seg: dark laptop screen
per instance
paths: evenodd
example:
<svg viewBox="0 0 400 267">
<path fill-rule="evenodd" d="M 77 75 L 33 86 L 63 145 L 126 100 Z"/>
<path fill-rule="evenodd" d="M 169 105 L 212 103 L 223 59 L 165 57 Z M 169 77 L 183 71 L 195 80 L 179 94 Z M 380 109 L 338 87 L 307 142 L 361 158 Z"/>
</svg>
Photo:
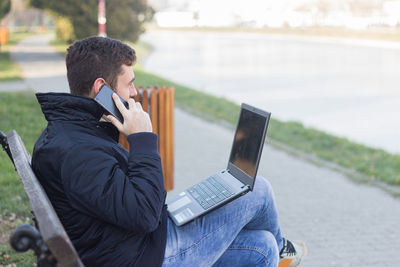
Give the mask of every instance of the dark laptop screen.
<svg viewBox="0 0 400 267">
<path fill-rule="evenodd" d="M 246 109 L 242 109 L 239 120 L 237 128 L 235 135 L 229 162 L 234 165 L 241 170 L 251 177 L 254 177 L 257 169 L 257 158 L 262 147 L 263 146 L 259 144 L 262 142 L 264 131 L 266 124 L 266 117 Z"/>
</svg>

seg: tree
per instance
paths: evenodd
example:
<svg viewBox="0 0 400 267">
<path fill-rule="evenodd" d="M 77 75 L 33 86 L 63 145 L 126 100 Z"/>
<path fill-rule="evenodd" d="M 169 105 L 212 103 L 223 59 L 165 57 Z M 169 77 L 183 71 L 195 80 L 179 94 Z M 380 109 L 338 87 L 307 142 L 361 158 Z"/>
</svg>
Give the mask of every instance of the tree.
<svg viewBox="0 0 400 267">
<path fill-rule="evenodd" d="M 0 0 L 0 20 L 2 20 L 5 15 L 7 15 L 10 10 L 11 6 L 11 0 Z"/>
<path fill-rule="evenodd" d="M 142 25 L 145 20 L 151 18 L 153 12 L 152 8 L 147 5 L 147 0 L 106 0 L 107 33 L 109 37 L 123 40 L 136 41 L 141 33 L 144 31 Z M 92 0 L 85 1 L 77 0 L 66 0 L 62 1 L 46 0 L 30 0 L 30 4 L 35 7 L 48 10 L 70 20 L 73 28 L 74 36 L 79 39 L 98 34 L 97 14 L 98 10 L 98 0 Z"/>
</svg>

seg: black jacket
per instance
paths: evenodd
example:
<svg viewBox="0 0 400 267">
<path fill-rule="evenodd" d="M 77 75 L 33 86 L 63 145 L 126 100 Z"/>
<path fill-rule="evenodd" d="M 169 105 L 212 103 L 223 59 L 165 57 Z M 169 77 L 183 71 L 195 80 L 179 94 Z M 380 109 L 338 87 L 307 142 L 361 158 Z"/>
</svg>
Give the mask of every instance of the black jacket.
<svg viewBox="0 0 400 267">
<path fill-rule="evenodd" d="M 164 257 L 167 219 L 165 202 L 166 192 L 164 188 L 161 163 L 157 145 L 157 135 L 150 133 L 140 133 L 129 135 L 130 153 L 118 144 L 118 130 L 109 122 L 99 122 L 103 112 L 102 108 L 91 98 L 61 93 L 38 93 L 37 98 L 49 124 L 36 143 L 33 151 L 32 166 L 34 171 L 45 190 L 85 266 L 160 266 Z"/>
</svg>

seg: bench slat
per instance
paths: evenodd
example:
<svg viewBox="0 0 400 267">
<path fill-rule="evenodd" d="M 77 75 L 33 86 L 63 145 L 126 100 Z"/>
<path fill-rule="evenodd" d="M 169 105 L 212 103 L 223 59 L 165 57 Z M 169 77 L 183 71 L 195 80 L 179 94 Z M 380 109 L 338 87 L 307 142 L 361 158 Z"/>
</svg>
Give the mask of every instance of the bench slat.
<svg viewBox="0 0 400 267">
<path fill-rule="evenodd" d="M 156 88 L 152 88 L 150 94 L 150 104 L 151 102 L 150 108 L 151 110 L 150 115 L 152 123 L 153 128 L 153 132 L 158 134 L 159 133 L 158 126 L 158 101 L 157 92 Z"/>
<path fill-rule="evenodd" d="M 165 186 L 167 190 L 172 190 L 174 183 L 173 175 L 174 171 L 174 113 L 174 91 L 171 87 L 166 90 L 165 101 L 166 108 L 165 111 L 165 119 L 166 123 L 165 128 L 165 134 L 166 138 L 165 147 L 165 153 L 164 155 L 166 163 L 165 166 L 166 167 L 165 176 L 167 178 L 165 181 Z"/>
<path fill-rule="evenodd" d="M 150 114 L 149 105 L 149 100 L 148 91 L 147 89 L 143 89 L 142 100 L 142 102 L 143 110 Z"/>
<path fill-rule="evenodd" d="M 167 168 L 166 163 L 166 122 L 166 106 L 165 99 L 165 88 L 162 87 L 158 89 L 158 130 L 159 138 L 158 136 L 159 148 L 159 152 L 161 156 L 162 167 L 163 171 L 164 178 L 167 178 L 166 171 Z M 164 179 L 165 188 L 168 190 L 166 180 L 168 179 Z"/>
</svg>

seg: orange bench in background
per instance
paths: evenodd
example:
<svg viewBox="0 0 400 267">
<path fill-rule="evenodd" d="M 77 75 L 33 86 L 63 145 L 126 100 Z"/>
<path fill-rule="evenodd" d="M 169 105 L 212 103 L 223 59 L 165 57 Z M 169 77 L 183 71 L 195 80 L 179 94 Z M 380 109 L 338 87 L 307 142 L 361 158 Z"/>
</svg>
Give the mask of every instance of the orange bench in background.
<svg viewBox="0 0 400 267">
<path fill-rule="evenodd" d="M 8 43 L 9 41 L 9 32 L 8 28 L 4 27 L 0 27 L 0 45 L 3 45 Z"/>
<path fill-rule="evenodd" d="M 161 158 L 163 170 L 165 187 L 168 191 L 173 189 L 174 181 L 173 177 L 174 169 L 174 88 L 162 86 L 163 87 L 145 87 L 147 88 L 139 87 L 138 90 L 138 94 L 135 98 L 136 102 L 140 101 L 144 110 L 149 113 L 152 122 L 153 132 L 159 135 L 159 150 Z M 129 145 L 125 136 L 120 135 L 119 143 L 125 148 L 129 150 Z"/>
</svg>

